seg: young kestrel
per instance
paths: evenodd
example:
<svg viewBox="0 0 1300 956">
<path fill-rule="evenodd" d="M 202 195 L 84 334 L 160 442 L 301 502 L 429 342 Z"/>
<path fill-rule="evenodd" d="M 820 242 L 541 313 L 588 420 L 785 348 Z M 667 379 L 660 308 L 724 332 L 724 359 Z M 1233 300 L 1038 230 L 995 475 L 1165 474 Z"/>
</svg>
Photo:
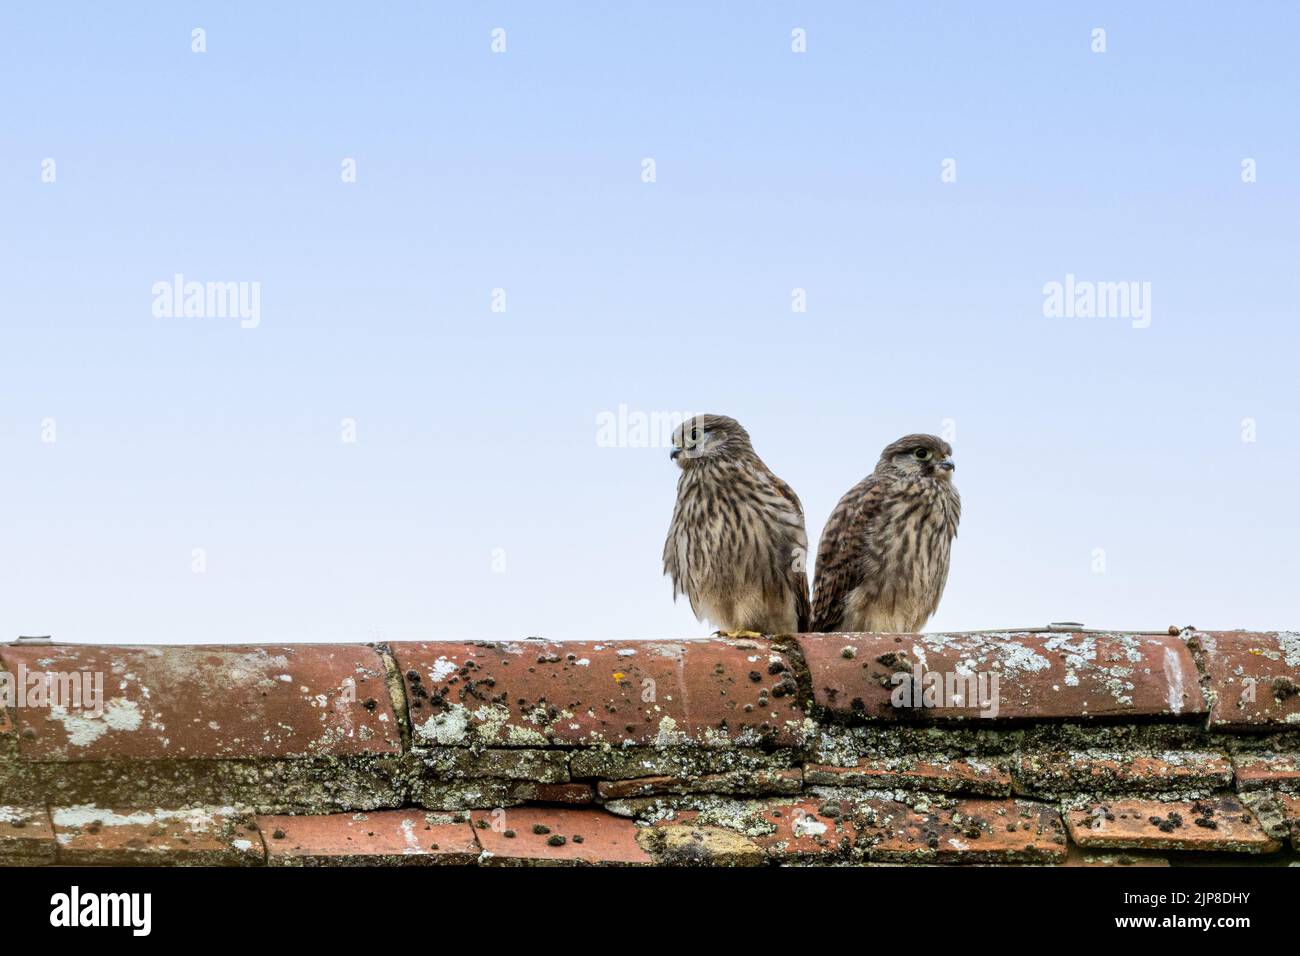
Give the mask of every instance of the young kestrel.
<svg viewBox="0 0 1300 956">
<path fill-rule="evenodd" d="M 702 414 L 686 421 L 674 432 L 672 458 L 681 469 L 674 511 L 663 553 L 664 573 L 672 576 L 675 596 L 686 595 L 696 616 L 729 633 L 783 634 L 805 631 L 809 623 L 809 591 L 806 570 L 807 539 L 802 506 L 792 489 L 769 470 L 753 449 L 747 431 L 733 418 Z"/>
<path fill-rule="evenodd" d="M 915 434 L 901 438 L 884 449 L 874 471 L 843 496 L 832 513 L 820 540 L 815 571 L 814 604 L 812 627 L 814 632 L 846 631 L 907 633 L 919 631 L 937 608 L 948 576 L 951 541 L 956 535 L 960 514 L 960 498 L 952 482 L 953 465 L 949 443 L 931 435 Z"/>
</svg>

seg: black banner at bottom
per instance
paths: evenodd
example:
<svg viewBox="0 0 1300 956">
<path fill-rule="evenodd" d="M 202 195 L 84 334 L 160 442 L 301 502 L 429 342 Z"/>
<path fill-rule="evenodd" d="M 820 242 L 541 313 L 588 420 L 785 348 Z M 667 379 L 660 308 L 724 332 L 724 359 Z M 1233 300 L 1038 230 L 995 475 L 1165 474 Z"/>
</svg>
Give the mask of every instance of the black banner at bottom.
<svg viewBox="0 0 1300 956">
<path fill-rule="evenodd" d="M 621 944 L 675 939 L 689 921 L 736 942 L 747 940 L 770 945 L 776 934 L 798 933 L 806 944 L 811 934 L 866 932 L 875 943 L 897 931 L 916 944 L 927 932 L 973 940 L 997 933 L 1068 929 L 1070 943 L 1093 938 L 1198 934 L 1229 946 L 1241 933 L 1280 933 L 1293 926 L 1297 871 L 1285 866 L 1178 868 L 890 867 L 716 869 L 440 867 L 395 868 L 217 869 L 0 869 L 0 892 L 8 932 L 85 944 L 92 934 L 119 942 L 258 943 L 269 940 L 303 943 L 404 945 L 464 934 L 461 944 L 499 944 L 512 938 L 531 945 L 554 935 Z"/>
</svg>

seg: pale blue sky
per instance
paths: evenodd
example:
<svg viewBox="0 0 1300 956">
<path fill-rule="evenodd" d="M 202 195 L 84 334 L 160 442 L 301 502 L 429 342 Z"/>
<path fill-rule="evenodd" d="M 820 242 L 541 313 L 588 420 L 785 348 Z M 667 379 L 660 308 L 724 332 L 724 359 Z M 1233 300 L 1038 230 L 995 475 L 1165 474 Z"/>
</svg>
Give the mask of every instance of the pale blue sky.
<svg viewBox="0 0 1300 956">
<path fill-rule="evenodd" d="M 705 633 L 660 573 L 677 472 L 662 448 L 599 448 L 600 412 L 713 411 L 741 419 L 767 463 L 800 493 L 814 542 L 830 509 L 895 437 L 952 422 L 964 514 L 946 597 L 930 629 L 1018 626 L 1063 619 L 1116 628 L 1300 627 L 1295 492 L 1300 455 L 1296 366 L 1300 301 L 1300 8 L 1284 2 L 1233 5 L 828 3 L 718 4 L 317 4 L 309 10 L 219 3 L 7 4 L 0 12 L 0 281 L 0 640 L 31 632 L 77 641 L 233 641 L 449 638 L 683 637 Z M 260 326 L 242 330 L 235 319 L 155 317 L 151 287 L 178 272 L 193 280 L 261 283 Z M 1151 282 L 1153 320 L 1044 318 L 1042 286 L 1070 274 L 1089 280 Z M 807 29 L 808 53 L 790 52 L 792 28 Z M 792 288 L 807 289 L 808 312 L 791 312 Z M 506 29 L 507 53 L 490 52 L 492 28 Z M 1106 28 L 1106 53 L 1090 52 L 1092 28 Z M 191 53 L 192 28 L 206 29 L 207 53 Z M 342 419 L 356 419 L 358 442 L 340 441 Z M 490 311 L 492 289 L 506 289 L 507 312 Z M 356 159 L 357 183 L 341 182 L 340 163 Z M 1242 159 L 1255 159 L 1258 182 L 1241 182 Z M 657 182 L 640 181 L 645 157 L 657 161 Z M 952 157 L 958 181 L 941 182 L 941 161 Z M 207 572 L 192 573 L 193 549 L 205 549 Z"/>
</svg>

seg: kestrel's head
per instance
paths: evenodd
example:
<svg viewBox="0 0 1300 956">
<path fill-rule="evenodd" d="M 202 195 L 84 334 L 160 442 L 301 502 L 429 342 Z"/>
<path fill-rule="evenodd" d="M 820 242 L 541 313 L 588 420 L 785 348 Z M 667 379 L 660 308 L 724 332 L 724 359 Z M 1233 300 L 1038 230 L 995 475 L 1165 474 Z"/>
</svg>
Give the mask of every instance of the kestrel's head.
<svg viewBox="0 0 1300 956">
<path fill-rule="evenodd" d="M 745 453 L 752 453 L 749 435 L 738 422 L 727 416 L 700 414 L 686 419 L 674 432 L 672 438 L 673 446 L 670 456 L 682 469 L 694 467 L 704 462 L 729 459 Z"/>
<path fill-rule="evenodd" d="M 952 450 L 949 444 L 936 436 L 925 434 L 911 434 L 899 439 L 885 448 L 875 469 L 876 473 L 887 472 L 909 477 L 924 477 L 950 480 L 955 466 L 951 458 Z"/>
</svg>

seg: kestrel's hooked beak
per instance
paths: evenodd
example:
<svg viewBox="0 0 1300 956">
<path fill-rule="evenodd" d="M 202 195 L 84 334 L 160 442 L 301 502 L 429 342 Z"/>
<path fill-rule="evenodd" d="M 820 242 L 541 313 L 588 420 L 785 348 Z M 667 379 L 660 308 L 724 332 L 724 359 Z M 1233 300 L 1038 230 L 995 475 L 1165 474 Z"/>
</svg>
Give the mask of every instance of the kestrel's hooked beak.
<svg viewBox="0 0 1300 956">
<path fill-rule="evenodd" d="M 670 453 L 670 459 L 674 461 L 682 454 L 682 448 L 674 447 Z"/>
<path fill-rule="evenodd" d="M 939 463 L 939 468 L 950 473 L 955 470 L 955 464 L 951 458 L 946 458 Z"/>
</svg>

